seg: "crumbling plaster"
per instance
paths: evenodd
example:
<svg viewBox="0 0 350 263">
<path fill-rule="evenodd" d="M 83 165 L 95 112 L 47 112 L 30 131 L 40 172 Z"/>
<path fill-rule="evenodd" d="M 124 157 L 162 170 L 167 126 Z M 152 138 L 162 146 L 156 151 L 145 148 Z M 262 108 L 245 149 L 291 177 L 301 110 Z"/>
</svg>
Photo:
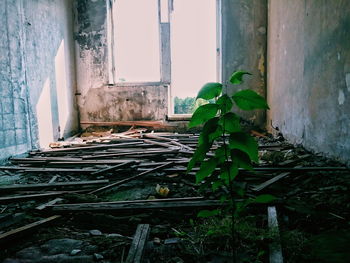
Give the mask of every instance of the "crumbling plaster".
<svg viewBox="0 0 350 263">
<path fill-rule="evenodd" d="M 282 0 L 269 0 L 268 20 L 268 102 L 272 106 L 268 116 L 268 128 L 277 127 L 285 137 L 295 143 L 301 143 L 309 149 L 326 154 L 346 162 L 350 161 L 350 131 L 349 127 L 350 119 L 350 93 L 349 84 L 350 62 L 350 2 L 346 0 L 329 1 L 325 0 L 300 0 L 294 1 Z"/>
</svg>

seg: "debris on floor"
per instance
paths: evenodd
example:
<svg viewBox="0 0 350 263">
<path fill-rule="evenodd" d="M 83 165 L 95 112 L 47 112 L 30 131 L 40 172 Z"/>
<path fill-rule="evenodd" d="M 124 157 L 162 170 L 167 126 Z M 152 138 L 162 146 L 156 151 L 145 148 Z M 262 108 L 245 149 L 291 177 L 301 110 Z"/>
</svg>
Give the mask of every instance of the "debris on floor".
<svg viewBox="0 0 350 263">
<path fill-rule="evenodd" d="M 203 236 L 203 231 L 215 231 L 222 234 L 222 230 L 213 229 L 213 225 L 228 227 L 225 222 L 200 223 L 195 215 L 202 209 L 222 206 L 218 195 L 208 190 L 204 192 L 196 185 L 193 171 L 186 175 L 186 167 L 196 147 L 199 135 L 158 132 L 149 132 L 144 128 L 132 128 L 128 131 L 116 133 L 111 130 L 86 132 L 69 140 L 52 143 L 51 149 L 30 151 L 26 158 L 12 158 L 7 166 L 0 166 L 0 259 L 4 262 L 138 262 L 143 258 L 143 262 L 230 262 L 225 236 Z M 324 241 L 328 233 L 334 236 L 334 232 L 350 233 L 349 221 L 350 217 L 350 171 L 344 165 L 306 151 L 301 147 L 295 147 L 281 139 L 257 132 L 252 132 L 259 142 L 260 161 L 256 166 L 254 172 L 241 170 L 237 179 L 245 188 L 247 197 L 253 197 L 262 193 L 269 193 L 279 198 L 273 205 L 278 211 L 283 255 L 286 262 L 310 262 L 315 259 L 324 262 L 316 252 L 315 243 Z M 268 262 L 269 245 L 273 243 L 267 230 L 256 230 L 257 226 L 268 230 L 267 205 L 250 208 L 253 214 L 236 224 L 242 239 L 239 255 L 250 262 Z M 255 248 L 247 246 L 253 239 Z M 212 238 L 206 244 L 203 240 Z M 250 223 L 251 216 L 256 217 Z M 214 150 L 220 145 L 213 145 Z"/>
</svg>

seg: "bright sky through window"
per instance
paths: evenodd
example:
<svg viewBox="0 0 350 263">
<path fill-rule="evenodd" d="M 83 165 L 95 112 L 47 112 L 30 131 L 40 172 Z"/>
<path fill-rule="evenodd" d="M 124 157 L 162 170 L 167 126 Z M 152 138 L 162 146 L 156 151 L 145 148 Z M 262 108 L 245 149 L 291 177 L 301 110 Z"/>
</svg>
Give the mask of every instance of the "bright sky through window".
<svg viewBox="0 0 350 263">
<path fill-rule="evenodd" d="M 160 82 L 160 58 L 159 39 L 158 0 L 117 0 L 114 19 L 115 23 L 114 41 L 116 50 L 116 73 L 118 82 Z"/>
</svg>

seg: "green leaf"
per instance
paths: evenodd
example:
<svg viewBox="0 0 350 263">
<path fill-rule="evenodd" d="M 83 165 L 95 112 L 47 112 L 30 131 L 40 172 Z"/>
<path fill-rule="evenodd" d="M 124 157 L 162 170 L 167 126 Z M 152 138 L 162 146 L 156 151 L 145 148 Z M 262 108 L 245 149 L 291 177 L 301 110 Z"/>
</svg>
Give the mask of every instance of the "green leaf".
<svg viewBox="0 0 350 263">
<path fill-rule="evenodd" d="M 219 96 L 221 94 L 222 90 L 222 84 L 220 83 L 206 83 L 201 89 L 198 93 L 196 99 L 202 98 L 203 99 L 209 100 Z"/>
<path fill-rule="evenodd" d="M 229 156 L 230 152 L 230 150 L 227 145 L 222 145 L 222 146 L 215 150 L 215 157 L 218 159 L 219 163 L 223 163 L 226 159 L 226 152 L 228 156 Z M 225 150 L 226 147 L 226 151 Z"/>
<path fill-rule="evenodd" d="M 253 90 L 245 89 L 247 90 L 242 90 L 234 94 L 232 97 L 235 102 L 240 109 L 244 110 L 265 109 L 269 109 L 269 107 L 265 99 L 254 91 Z"/>
<path fill-rule="evenodd" d="M 225 131 L 229 133 L 242 131 L 241 130 L 240 123 L 240 118 L 235 114 L 231 112 L 228 112 L 220 118 L 219 123 L 223 128 L 224 126 Z"/>
<path fill-rule="evenodd" d="M 204 160 L 206 156 L 206 154 L 209 150 L 211 146 L 211 144 L 207 143 L 201 143 L 203 144 L 198 144 L 198 145 L 189 163 L 188 164 L 187 168 L 187 172 L 191 171 L 194 166 L 195 166 L 197 162 L 200 162 Z"/>
<path fill-rule="evenodd" d="M 217 181 L 213 182 L 212 186 L 212 190 L 215 191 L 224 184 L 223 183 L 222 181 L 218 179 Z"/>
<path fill-rule="evenodd" d="M 223 130 L 221 126 L 218 125 L 215 131 L 210 134 L 209 134 L 208 138 L 209 142 L 212 142 L 223 134 Z"/>
<path fill-rule="evenodd" d="M 197 215 L 197 217 L 200 217 L 205 218 L 215 216 L 219 214 L 220 214 L 220 210 L 216 209 L 214 210 L 201 210 Z"/>
<path fill-rule="evenodd" d="M 235 72 L 231 75 L 231 76 L 229 80 L 232 84 L 241 84 L 243 81 L 243 75 L 252 75 L 251 73 L 244 71 L 237 71 Z"/>
<path fill-rule="evenodd" d="M 202 162 L 200 169 L 196 174 L 196 183 L 198 184 L 205 179 L 205 178 L 213 173 L 218 163 L 218 161 L 217 159 L 212 157 L 208 161 Z"/>
<path fill-rule="evenodd" d="M 224 94 L 217 100 L 216 104 L 218 104 L 220 109 L 222 113 L 225 113 L 230 111 L 233 105 L 232 99 L 231 99 L 228 95 Z"/>
<path fill-rule="evenodd" d="M 277 200 L 277 198 L 275 196 L 267 194 L 262 194 L 264 195 L 260 195 L 256 197 L 256 198 L 252 200 L 252 202 L 257 203 L 269 203 L 275 200 Z"/>
<path fill-rule="evenodd" d="M 231 163 L 227 163 L 223 165 L 220 170 L 220 177 L 224 182 L 226 186 L 229 186 L 230 184 L 238 174 L 238 168 L 235 164 Z"/>
<path fill-rule="evenodd" d="M 229 145 L 230 149 L 238 149 L 246 153 L 247 153 L 251 160 L 258 162 L 258 145 L 254 138 L 252 137 L 248 134 L 244 132 L 236 132 L 231 134 L 229 141 Z"/>
<path fill-rule="evenodd" d="M 218 127 L 219 127 L 218 123 L 219 119 L 218 116 L 207 121 L 204 125 L 201 132 L 198 142 L 199 145 L 204 143 L 208 143 L 212 142 L 211 138 L 211 134 L 216 133 Z"/>
<path fill-rule="evenodd" d="M 218 109 L 218 105 L 214 104 L 206 104 L 197 108 L 197 110 L 193 113 L 189 126 L 191 128 L 201 124 L 209 120 L 214 117 L 217 113 Z"/>
<path fill-rule="evenodd" d="M 246 169 L 247 170 L 253 170 L 253 169 L 250 158 L 249 157 L 246 153 L 240 150 L 234 149 L 232 150 L 231 151 L 231 156 L 233 163 L 236 163 L 237 165 L 237 167 Z"/>
</svg>

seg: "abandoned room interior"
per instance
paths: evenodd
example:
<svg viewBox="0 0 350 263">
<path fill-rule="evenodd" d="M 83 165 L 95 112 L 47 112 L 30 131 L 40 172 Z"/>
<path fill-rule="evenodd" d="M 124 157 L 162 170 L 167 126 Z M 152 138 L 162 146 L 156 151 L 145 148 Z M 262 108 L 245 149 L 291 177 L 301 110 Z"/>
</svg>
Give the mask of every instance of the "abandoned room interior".
<svg viewBox="0 0 350 263">
<path fill-rule="evenodd" d="M 160 263 L 223 262 L 270 263 L 295 262 L 350 262 L 350 1 L 343 0 L 0 0 L 0 262 L 9 263 L 131 262 Z"/>
</svg>

